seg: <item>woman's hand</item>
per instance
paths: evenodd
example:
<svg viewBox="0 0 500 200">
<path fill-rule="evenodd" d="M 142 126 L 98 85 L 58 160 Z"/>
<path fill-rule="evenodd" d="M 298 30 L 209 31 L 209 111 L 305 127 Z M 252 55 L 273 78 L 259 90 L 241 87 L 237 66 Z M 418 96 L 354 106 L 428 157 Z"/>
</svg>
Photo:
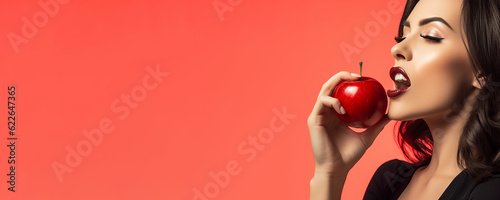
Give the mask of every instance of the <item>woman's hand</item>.
<svg viewBox="0 0 500 200">
<path fill-rule="evenodd" d="M 339 100 L 330 96 L 337 85 L 343 80 L 356 80 L 360 75 L 354 76 L 350 72 L 342 71 L 331 77 L 322 87 L 312 111 L 308 118 L 307 123 L 310 134 L 315 164 L 315 174 L 319 173 L 330 176 L 345 176 L 348 172 L 360 159 L 371 145 L 380 132 L 390 120 L 386 115 L 373 126 L 366 129 L 364 132 L 360 133 L 353 131 L 344 123 L 338 119 L 334 112 L 341 114 L 345 111 L 339 101 Z"/>
</svg>

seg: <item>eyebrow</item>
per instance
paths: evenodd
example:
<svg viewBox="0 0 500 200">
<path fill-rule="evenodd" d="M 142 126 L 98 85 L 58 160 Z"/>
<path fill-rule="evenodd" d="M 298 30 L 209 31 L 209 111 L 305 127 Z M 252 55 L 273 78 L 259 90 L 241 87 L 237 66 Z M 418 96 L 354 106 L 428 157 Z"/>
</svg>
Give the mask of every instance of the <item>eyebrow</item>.
<svg viewBox="0 0 500 200">
<path fill-rule="evenodd" d="M 453 29 L 443 18 L 439 17 L 430 17 L 432 18 L 428 18 L 420 20 L 419 25 L 420 26 L 422 26 L 435 21 L 440 22 L 444 24 L 448 27 L 453 31 L 454 31 Z M 408 21 L 407 20 L 404 22 L 404 26 L 410 27 L 410 25 Z"/>
</svg>

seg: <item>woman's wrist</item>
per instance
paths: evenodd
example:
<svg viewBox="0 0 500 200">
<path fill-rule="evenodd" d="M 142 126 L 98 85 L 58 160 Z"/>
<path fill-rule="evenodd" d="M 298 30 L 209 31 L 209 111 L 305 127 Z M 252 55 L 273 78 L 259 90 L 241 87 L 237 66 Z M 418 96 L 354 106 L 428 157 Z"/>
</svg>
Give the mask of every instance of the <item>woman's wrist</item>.
<svg viewBox="0 0 500 200">
<path fill-rule="evenodd" d="M 314 175 L 310 182 L 310 200 L 340 200 L 344 184 L 345 184 L 347 173 L 343 174 L 336 174 L 317 172 L 315 171 Z"/>
<path fill-rule="evenodd" d="M 334 181 L 339 182 L 345 182 L 346 179 L 348 174 L 347 172 L 330 173 L 326 173 L 315 171 L 315 172 L 312 179 L 317 179 Z"/>
<path fill-rule="evenodd" d="M 328 177 L 331 178 L 346 178 L 347 175 L 350 170 L 338 170 L 340 169 L 335 170 L 320 168 L 316 167 L 314 172 L 314 176 Z"/>
</svg>

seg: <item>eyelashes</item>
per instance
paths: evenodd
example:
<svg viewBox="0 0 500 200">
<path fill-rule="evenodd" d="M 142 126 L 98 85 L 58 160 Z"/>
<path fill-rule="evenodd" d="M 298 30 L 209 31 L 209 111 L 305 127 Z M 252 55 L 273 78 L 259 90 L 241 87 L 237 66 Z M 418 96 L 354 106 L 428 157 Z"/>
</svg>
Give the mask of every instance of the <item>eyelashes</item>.
<svg viewBox="0 0 500 200">
<path fill-rule="evenodd" d="M 438 43 L 445 38 L 441 38 L 428 35 L 424 35 L 420 34 L 421 37 L 430 41 L 431 42 Z M 401 37 L 397 36 L 394 38 L 397 43 L 399 43 L 403 41 L 406 37 Z"/>
<path fill-rule="evenodd" d="M 401 37 L 397 36 L 394 38 L 397 43 L 399 43 L 403 41 L 406 37 Z"/>
<path fill-rule="evenodd" d="M 421 37 L 429 40 L 435 42 L 439 42 L 443 39 L 445 38 L 441 38 L 428 35 L 424 35 L 420 34 Z"/>
</svg>

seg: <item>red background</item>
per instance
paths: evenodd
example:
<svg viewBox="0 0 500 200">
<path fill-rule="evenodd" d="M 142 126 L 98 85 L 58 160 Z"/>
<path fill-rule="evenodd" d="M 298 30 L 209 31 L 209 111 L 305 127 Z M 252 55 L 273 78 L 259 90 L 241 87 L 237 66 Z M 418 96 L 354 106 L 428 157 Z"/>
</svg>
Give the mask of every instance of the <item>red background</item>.
<svg viewBox="0 0 500 200">
<path fill-rule="evenodd" d="M 8 141 L 7 114 L 2 115 L 4 125 L 0 132 L 0 199 L 196 199 L 194 190 L 200 190 L 209 199 L 309 199 L 309 182 L 314 172 L 314 163 L 306 120 L 312 109 L 322 84 L 339 71 L 359 72 L 358 61 L 364 62 L 363 75 L 377 78 L 387 89 L 393 86 L 387 72 L 395 62 L 390 52 L 405 2 L 398 0 L 368 1 L 211 0 L 193 1 L 156 1 L 152 0 L 94 1 L 19 0 L 0 2 L 0 95 L 3 113 L 7 113 L 7 86 L 16 86 L 16 193 L 8 191 Z M 402 157 L 393 137 L 394 121 L 389 123 L 370 149 L 351 171 L 344 188 L 343 199 L 361 199 L 371 177 L 379 165 L 388 160 Z M 82 151 L 87 153 L 71 171 L 58 176 L 53 167 L 54 162 L 67 165 L 68 148 L 75 149 L 90 142 L 82 132 L 99 128 L 100 120 L 112 121 L 113 131 L 103 134 L 100 143 Z M 112 109 L 114 102 L 122 100 L 122 95 L 143 95 L 127 115 Z M 143 80 L 146 76 L 151 86 L 155 81 L 148 74 L 148 67 L 168 74 L 152 90 L 144 90 Z M 274 131 L 259 148 L 249 145 L 249 140 L 274 127 Z M 294 116 L 287 124 L 277 118 L 275 111 L 284 111 Z M 230 175 L 221 186 L 213 178 L 210 172 Z M 349 56 L 341 50 L 342 44 L 351 46 L 357 50 Z M 389 13 L 386 24 L 371 13 Z M 231 167 L 232 176 L 226 168 L 228 164 L 238 164 Z M 215 1 L 219 7 L 219 12 L 214 6 Z M 366 34 L 364 42 L 359 38 Z"/>
</svg>

